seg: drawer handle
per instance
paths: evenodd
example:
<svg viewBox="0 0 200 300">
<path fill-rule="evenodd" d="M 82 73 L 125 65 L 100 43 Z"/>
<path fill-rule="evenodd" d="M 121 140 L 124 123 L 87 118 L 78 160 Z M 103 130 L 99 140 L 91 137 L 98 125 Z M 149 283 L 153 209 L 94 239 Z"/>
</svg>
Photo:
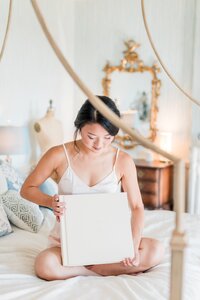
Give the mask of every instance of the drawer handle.
<svg viewBox="0 0 200 300">
<path fill-rule="evenodd" d="M 144 184 L 140 182 L 139 183 L 139 187 L 141 190 L 144 186 Z"/>
<path fill-rule="evenodd" d="M 140 170 L 138 172 L 138 177 L 141 178 L 144 176 L 144 172 Z"/>
</svg>

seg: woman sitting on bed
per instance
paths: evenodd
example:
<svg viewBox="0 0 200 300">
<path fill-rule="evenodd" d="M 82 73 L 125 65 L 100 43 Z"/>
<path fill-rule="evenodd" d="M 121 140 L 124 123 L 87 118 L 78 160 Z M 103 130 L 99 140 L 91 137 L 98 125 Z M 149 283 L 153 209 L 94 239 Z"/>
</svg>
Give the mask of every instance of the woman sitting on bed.
<svg viewBox="0 0 200 300">
<path fill-rule="evenodd" d="M 126 153 L 112 146 L 112 142 L 119 129 L 113 125 L 94 108 L 87 99 L 79 111 L 74 124 L 76 128 L 75 135 L 75 141 L 56 146 L 48 150 L 43 156 L 34 170 L 25 181 L 21 190 L 21 195 L 25 198 L 35 203 L 52 208 L 56 218 L 56 224 L 49 237 L 49 247 L 38 255 L 35 262 L 35 269 L 37 276 L 43 279 L 50 280 L 66 279 L 80 275 L 100 275 L 104 276 L 126 274 L 134 274 L 145 271 L 160 263 L 163 257 L 163 245 L 158 241 L 151 238 L 142 238 L 142 233 L 144 222 L 144 209 L 138 185 L 135 165 L 132 158 Z M 42 193 L 38 188 L 46 179 L 52 175 L 56 175 L 58 186 L 58 194 L 112 193 L 118 192 L 123 189 L 127 194 L 132 216 L 131 220 L 132 232 L 134 239 L 135 256 L 130 258 L 125 258 L 122 262 L 107 264 L 89 266 L 69 267 L 62 266 L 61 259 L 60 226 L 59 219 L 65 209 L 64 203 L 58 201 L 58 195 L 52 197 Z M 121 116 L 115 104 L 110 98 L 103 96 L 99 96 L 100 100 L 104 102 L 111 110 L 119 116 Z M 78 132 L 80 135 L 80 139 L 76 140 Z"/>
</svg>

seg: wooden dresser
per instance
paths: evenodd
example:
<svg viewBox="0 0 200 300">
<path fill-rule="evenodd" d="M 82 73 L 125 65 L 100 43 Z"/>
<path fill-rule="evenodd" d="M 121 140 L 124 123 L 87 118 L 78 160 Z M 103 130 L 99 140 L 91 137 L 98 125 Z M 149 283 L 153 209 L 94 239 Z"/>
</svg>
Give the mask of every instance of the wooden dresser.
<svg viewBox="0 0 200 300">
<path fill-rule="evenodd" d="M 143 201 L 145 207 L 151 209 L 156 209 L 160 208 L 165 209 L 172 209 L 173 205 L 172 197 L 173 189 L 172 191 L 173 185 L 173 164 L 170 162 L 164 162 L 156 161 L 148 162 L 144 160 L 139 160 L 135 159 L 134 161 L 137 169 L 137 173 L 138 181 Z"/>
</svg>

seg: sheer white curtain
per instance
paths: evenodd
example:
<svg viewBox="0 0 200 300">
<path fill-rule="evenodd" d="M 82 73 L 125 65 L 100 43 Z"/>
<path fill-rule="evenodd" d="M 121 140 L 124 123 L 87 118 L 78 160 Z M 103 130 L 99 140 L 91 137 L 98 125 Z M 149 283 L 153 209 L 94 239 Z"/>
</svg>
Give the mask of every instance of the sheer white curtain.
<svg viewBox="0 0 200 300">
<path fill-rule="evenodd" d="M 192 93 L 193 97 L 194 97 L 200 101 L 200 87 L 199 83 L 200 71 L 200 54 L 199 56 L 200 50 L 200 0 L 196 1 L 195 20 L 195 31 L 194 40 L 193 61 L 193 74 Z M 193 104 L 192 111 L 192 144 L 196 146 L 196 145 L 200 146 L 200 108 Z"/>
<path fill-rule="evenodd" d="M 196 147 L 196 146 L 192 148 L 191 155 L 190 164 L 189 177 L 188 196 L 188 212 L 192 214 L 200 214 L 200 147 Z"/>
</svg>

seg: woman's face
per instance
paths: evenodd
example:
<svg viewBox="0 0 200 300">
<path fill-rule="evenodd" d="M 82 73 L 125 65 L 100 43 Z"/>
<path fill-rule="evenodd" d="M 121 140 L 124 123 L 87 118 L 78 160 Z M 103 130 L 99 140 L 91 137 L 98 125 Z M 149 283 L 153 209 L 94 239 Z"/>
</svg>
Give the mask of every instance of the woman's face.
<svg viewBox="0 0 200 300">
<path fill-rule="evenodd" d="M 96 123 L 91 123 L 93 124 L 86 124 L 86 125 L 82 127 L 81 131 L 82 143 L 88 148 L 94 152 L 99 153 L 106 149 L 112 142 L 114 140 L 114 136 L 111 136 L 100 124 Z"/>
</svg>

